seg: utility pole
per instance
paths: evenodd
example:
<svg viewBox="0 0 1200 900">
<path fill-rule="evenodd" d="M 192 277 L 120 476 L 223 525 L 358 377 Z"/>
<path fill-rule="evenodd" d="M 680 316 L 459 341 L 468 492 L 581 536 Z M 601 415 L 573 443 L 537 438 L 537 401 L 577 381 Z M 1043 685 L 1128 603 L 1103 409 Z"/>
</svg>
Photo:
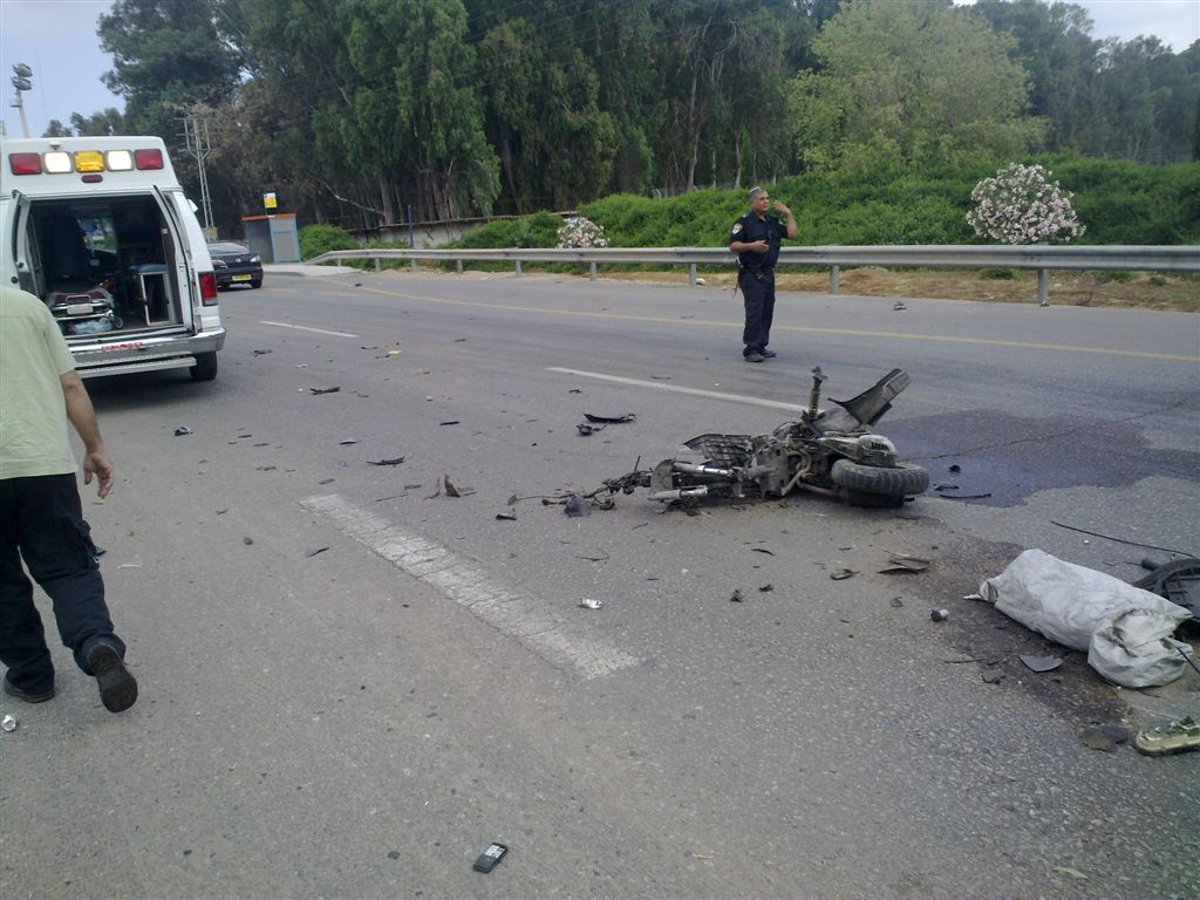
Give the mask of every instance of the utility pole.
<svg viewBox="0 0 1200 900">
<path fill-rule="evenodd" d="M 209 136 L 208 120 L 206 116 L 198 114 L 192 114 L 184 117 L 186 151 L 197 159 L 198 166 L 201 200 L 206 235 L 210 240 L 216 237 L 212 219 L 212 208 L 205 167 L 205 159 L 211 154 L 211 146 Z"/>
<path fill-rule="evenodd" d="M 15 96 L 11 105 L 19 109 L 23 136 L 28 139 L 30 135 L 23 103 L 22 93 L 32 89 L 32 69 L 22 61 L 11 67 L 14 73 L 11 82 L 15 89 Z"/>
</svg>

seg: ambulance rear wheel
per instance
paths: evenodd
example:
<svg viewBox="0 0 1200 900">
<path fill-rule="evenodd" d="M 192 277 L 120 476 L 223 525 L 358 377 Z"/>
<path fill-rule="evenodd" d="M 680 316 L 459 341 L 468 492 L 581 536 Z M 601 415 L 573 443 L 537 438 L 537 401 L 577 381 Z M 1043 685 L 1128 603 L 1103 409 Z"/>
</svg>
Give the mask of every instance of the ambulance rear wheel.
<svg viewBox="0 0 1200 900">
<path fill-rule="evenodd" d="M 195 365 L 190 368 L 191 378 L 195 381 L 203 382 L 215 379 L 218 370 L 217 355 L 214 351 L 195 355 Z"/>
</svg>

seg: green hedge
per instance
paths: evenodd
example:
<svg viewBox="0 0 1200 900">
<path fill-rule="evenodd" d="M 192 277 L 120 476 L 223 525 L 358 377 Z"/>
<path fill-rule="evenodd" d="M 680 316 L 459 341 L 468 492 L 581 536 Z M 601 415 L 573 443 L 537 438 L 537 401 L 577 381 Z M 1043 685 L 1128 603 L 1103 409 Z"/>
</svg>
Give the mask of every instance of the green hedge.
<svg viewBox="0 0 1200 900">
<path fill-rule="evenodd" d="M 764 185 L 796 212 L 801 245 L 984 244 L 966 221 L 972 187 L 1002 165 L 997 165 L 954 168 L 944 165 L 922 172 L 893 169 L 853 175 L 803 175 Z M 1120 161 L 1054 156 L 1021 161 L 1042 163 L 1063 188 L 1074 193 L 1073 203 L 1087 229 L 1081 244 L 1200 244 L 1200 162 L 1150 166 Z M 663 200 L 621 193 L 586 204 L 579 212 L 603 226 L 611 247 L 719 246 L 727 243 L 732 222 L 748 208 L 745 192 L 707 189 Z M 540 213 L 520 219 L 494 222 L 473 231 L 452 246 L 461 247 L 554 247 L 561 217 Z"/>
<path fill-rule="evenodd" d="M 300 242 L 301 258 L 307 260 L 335 250 L 360 249 L 360 244 L 352 235 L 337 226 L 318 224 L 303 227 L 300 231 Z"/>
</svg>

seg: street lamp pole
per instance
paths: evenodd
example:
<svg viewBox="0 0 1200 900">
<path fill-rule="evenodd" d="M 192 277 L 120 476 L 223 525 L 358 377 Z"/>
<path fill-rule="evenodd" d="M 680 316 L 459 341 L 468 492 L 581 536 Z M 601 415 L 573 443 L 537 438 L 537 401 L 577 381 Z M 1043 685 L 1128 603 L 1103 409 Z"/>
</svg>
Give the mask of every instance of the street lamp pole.
<svg viewBox="0 0 1200 900">
<path fill-rule="evenodd" d="M 19 110 L 23 136 L 29 138 L 30 134 L 22 97 L 23 92 L 32 90 L 32 69 L 21 61 L 12 67 L 14 74 L 11 81 L 15 89 L 15 96 L 12 105 Z"/>
</svg>

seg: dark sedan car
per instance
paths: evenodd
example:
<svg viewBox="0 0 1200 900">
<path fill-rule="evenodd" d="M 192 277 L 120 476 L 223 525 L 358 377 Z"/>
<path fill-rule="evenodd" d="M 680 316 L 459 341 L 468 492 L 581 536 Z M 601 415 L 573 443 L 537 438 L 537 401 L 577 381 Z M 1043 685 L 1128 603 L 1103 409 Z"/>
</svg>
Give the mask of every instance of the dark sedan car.
<svg viewBox="0 0 1200 900">
<path fill-rule="evenodd" d="M 263 280 L 263 269 L 260 256 L 254 253 L 244 245 L 231 242 L 217 242 L 209 244 L 209 249 L 213 262 L 218 288 L 225 289 L 235 284 L 248 284 L 253 288 L 261 287 Z"/>
</svg>

